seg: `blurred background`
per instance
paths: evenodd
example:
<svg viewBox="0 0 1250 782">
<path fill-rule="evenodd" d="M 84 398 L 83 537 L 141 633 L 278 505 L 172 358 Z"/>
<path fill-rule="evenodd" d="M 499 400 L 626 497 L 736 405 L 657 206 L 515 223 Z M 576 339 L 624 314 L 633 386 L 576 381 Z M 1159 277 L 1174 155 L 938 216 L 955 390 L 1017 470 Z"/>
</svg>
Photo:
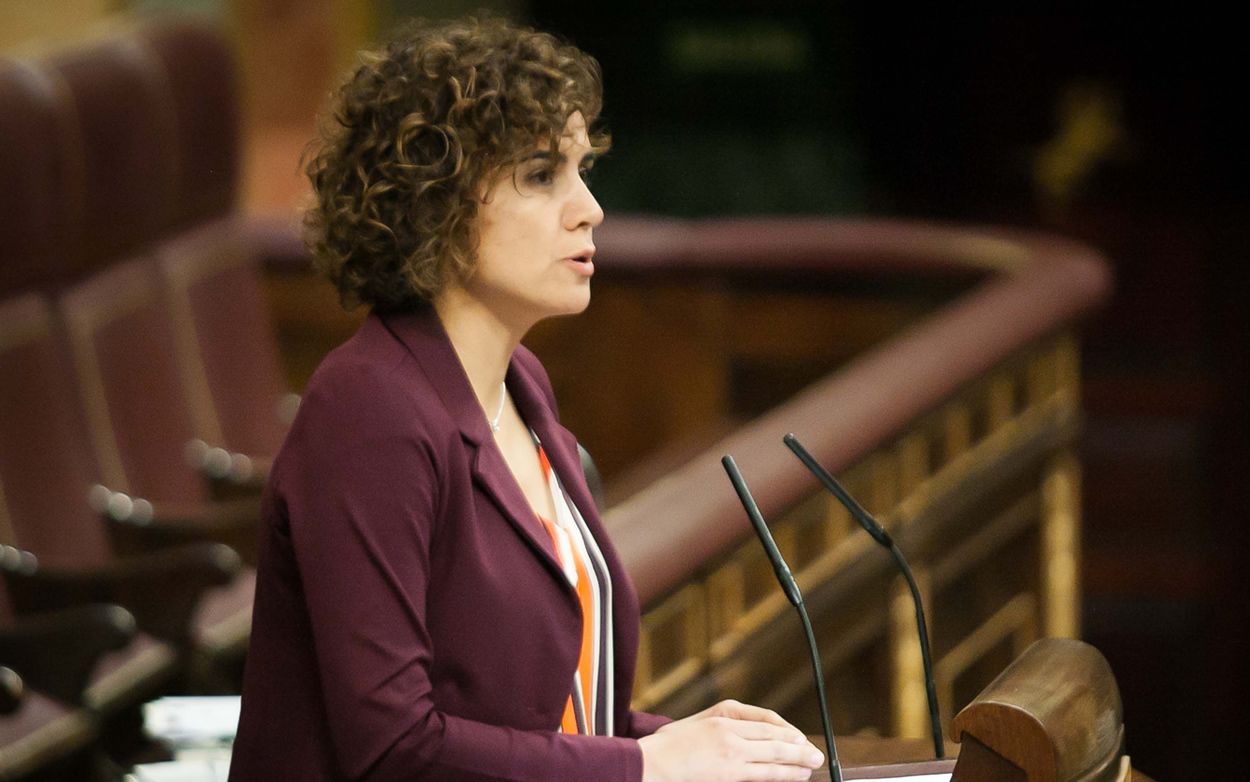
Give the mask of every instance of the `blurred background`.
<svg viewBox="0 0 1250 782">
<path fill-rule="evenodd" d="M 695 216 L 778 213 L 891 216 L 1042 229 L 1084 240 L 1110 258 L 1116 278 L 1115 296 L 1083 329 L 1084 473 L 1083 636 L 1106 654 L 1122 689 L 1133 762 L 1161 781 L 1231 770 L 1232 755 L 1221 741 L 1243 718 L 1249 693 L 1248 590 L 1239 577 L 1246 563 L 1250 419 L 1245 256 L 1250 175 L 1236 33 L 1231 25 L 1194 7 L 1158 7 L 1105 2 L 1048 4 L 1048 11 L 1009 11 L 1002 5 L 900 7 L 877 3 L 722 0 L 715 2 L 424 2 L 401 0 L 5 0 L 0 5 L 0 52 L 22 56 L 90 37 L 137 14 L 188 13 L 214 17 L 233 35 L 244 93 L 242 207 L 250 213 L 295 222 L 307 189 L 298 168 L 320 104 L 359 51 L 409 15 L 444 17 L 484 7 L 559 33 L 600 59 L 606 84 L 605 118 L 616 144 L 596 170 L 595 189 L 607 211 Z"/>
</svg>

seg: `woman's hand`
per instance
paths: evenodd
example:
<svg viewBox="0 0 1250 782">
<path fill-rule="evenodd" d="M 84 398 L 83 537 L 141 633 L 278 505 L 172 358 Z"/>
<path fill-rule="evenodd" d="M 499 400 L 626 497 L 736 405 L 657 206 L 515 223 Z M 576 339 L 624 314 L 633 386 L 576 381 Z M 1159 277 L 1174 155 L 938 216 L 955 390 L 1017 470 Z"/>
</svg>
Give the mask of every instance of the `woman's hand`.
<svg viewBox="0 0 1250 782">
<path fill-rule="evenodd" d="M 773 780 L 806 780 L 823 761 L 823 755 L 801 732 L 771 710 L 727 700 L 689 717 L 665 725 L 654 734 L 639 740 L 643 756 L 643 782 L 765 782 Z"/>
</svg>

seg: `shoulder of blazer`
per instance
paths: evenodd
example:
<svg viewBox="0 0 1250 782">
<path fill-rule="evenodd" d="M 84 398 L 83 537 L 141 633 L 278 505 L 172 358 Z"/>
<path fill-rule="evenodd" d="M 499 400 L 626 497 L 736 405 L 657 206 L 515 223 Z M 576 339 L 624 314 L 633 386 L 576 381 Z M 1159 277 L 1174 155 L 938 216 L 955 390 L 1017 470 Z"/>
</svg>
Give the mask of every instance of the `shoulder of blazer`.
<svg viewBox="0 0 1250 782">
<path fill-rule="evenodd" d="M 398 436 L 421 443 L 430 451 L 430 460 L 436 467 L 444 461 L 452 447 L 458 451 L 462 446 L 456 422 L 440 402 L 435 386 L 426 369 L 386 327 L 377 317 L 371 315 L 354 336 L 328 354 L 309 381 L 279 457 L 275 462 L 275 475 L 280 466 L 298 454 L 300 462 L 312 451 L 330 449 L 338 452 L 344 443 L 333 442 L 345 438 L 359 442 L 373 438 Z"/>
</svg>

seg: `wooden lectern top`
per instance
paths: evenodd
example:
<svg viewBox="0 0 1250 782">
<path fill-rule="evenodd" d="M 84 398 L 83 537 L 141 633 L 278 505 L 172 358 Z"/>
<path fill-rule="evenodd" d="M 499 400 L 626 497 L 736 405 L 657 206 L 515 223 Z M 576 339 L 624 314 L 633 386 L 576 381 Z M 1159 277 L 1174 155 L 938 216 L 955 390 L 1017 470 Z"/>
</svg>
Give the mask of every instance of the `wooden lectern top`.
<svg viewBox="0 0 1250 782">
<path fill-rule="evenodd" d="M 951 735 L 960 743 L 948 745 L 951 759 L 932 760 L 924 739 L 846 737 L 838 741 L 845 779 L 868 779 L 936 773 L 952 773 L 952 782 L 1150 782 L 1145 775 L 1133 772 L 1124 748 L 1125 730 L 1118 687 L 1105 659 L 1094 647 L 1073 639 L 1042 639 L 1031 646 L 952 720 Z M 815 780 L 829 779 L 828 771 L 822 768 L 811 777 Z"/>
<path fill-rule="evenodd" d="M 960 744 L 948 741 L 945 746 L 950 757 L 943 760 L 932 759 L 932 742 L 928 739 L 858 736 L 837 737 L 838 752 L 843 765 L 843 775 L 846 780 L 864 780 L 930 773 L 952 773 L 961 748 Z M 1152 778 L 1130 767 L 1126 782 L 1154 782 Z M 812 772 L 811 782 L 828 782 L 830 775 L 826 765 Z M 810 736 L 812 743 L 823 749 L 823 736 Z"/>
</svg>

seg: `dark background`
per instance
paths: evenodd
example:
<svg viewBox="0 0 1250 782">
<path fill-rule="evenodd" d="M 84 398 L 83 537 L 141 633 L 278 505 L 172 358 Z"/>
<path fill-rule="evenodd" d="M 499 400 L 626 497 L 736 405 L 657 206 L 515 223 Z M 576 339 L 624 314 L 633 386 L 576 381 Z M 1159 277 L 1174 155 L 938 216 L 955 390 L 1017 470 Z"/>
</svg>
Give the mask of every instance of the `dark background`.
<svg viewBox="0 0 1250 782">
<path fill-rule="evenodd" d="M 956 11 L 944 3 L 921 9 L 890 4 L 789 2 L 617 2 L 602 8 L 560 0 L 530 3 L 534 23 L 562 33 L 602 61 L 607 93 L 605 115 L 616 145 L 597 173 L 596 189 L 607 210 L 698 215 L 773 212 L 882 215 L 1035 228 L 1080 238 L 1105 253 L 1117 277 L 1115 299 L 1085 326 L 1084 636 L 1106 654 L 1121 685 L 1134 764 L 1161 780 L 1233 775 L 1237 752 L 1224 739 L 1245 723 L 1250 645 L 1242 628 L 1249 604 L 1241 573 L 1247 563 L 1247 346 L 1250 324 L 1244 305 L 1248 194 L 1243 46 L 1230 20 L 1206 15 L 1199 6 L 1146 8 L 1135 4 L 1089 3 L 1009 13 L 999 4 Z"/>
</svg>

